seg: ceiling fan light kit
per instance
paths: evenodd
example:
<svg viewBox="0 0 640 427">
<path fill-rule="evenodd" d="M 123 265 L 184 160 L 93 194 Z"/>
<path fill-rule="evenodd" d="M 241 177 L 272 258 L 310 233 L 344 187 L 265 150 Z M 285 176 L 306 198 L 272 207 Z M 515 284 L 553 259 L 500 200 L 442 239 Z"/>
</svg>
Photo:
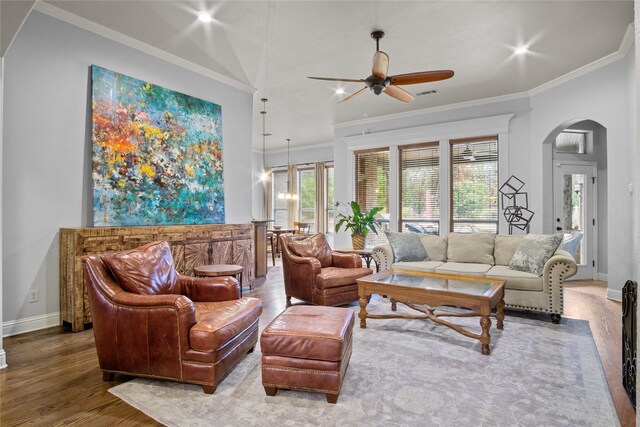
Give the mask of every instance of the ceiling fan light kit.
<svg viewBox="0 0 640 427">
<path fill-rule="evenodd" d="M 368 89 L 376 95 L 384 93 L 399 101 L 407 103 L 415 101 L 415 96 L 398 86 L 417 84 L 438 81 L 448 79 L 454 76 L 454 72 L 450 70 L 427 71 L 388 76 L 389 56 L 384 52 L 379 49 L 379 40 L 384 37 L 385 33 L 380 30 L 376 30 L 371 33 L 371 37 L 376 40 L 376 51 L 373 58 L 372 69 L 372 74 L 365 79 L 353 79 L 318 77 L 308 77 L 308 78 L 317 80 L 347 82 L 348 83 L 364 83 L 365 87 L 345 98 L 338 103 L 341 104 L 346 102 L 363 93 Z"/>
</svg>

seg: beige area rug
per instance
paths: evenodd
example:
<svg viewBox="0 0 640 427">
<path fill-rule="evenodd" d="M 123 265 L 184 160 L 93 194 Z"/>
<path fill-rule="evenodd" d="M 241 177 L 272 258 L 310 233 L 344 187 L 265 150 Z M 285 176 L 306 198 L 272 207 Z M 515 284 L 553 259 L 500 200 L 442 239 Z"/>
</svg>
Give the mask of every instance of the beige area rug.
<svg viewBox="0 0 640 427">
<path fill-rule="evenodd" d="M 479 341 L 466 338 L 450 329 L 427 321 L 398 319 L 369 320 L 367 329 L 354 328 L 353 352 L 337 405 L 328 404 L 322 394 L 280 390 L 275 397 L 267 397 L 261 384 L 260 350 L 248 355 L 218 387 L 214 395 L 206 395 L 199 386 L 143 379 L 136 379 L 112 388 L 110 392 L 162 423 L 171 426 L 429 426 L 619 426 L 618 420 L 591 332 L 586 321 L 563 319 L 560 326 L 548 321 L 507 315 L 504 332 L 492 327 L 492 355 L 481 356 Z M 375 299 L 371 312 L 388 312 L 391 306 L 387 300 Z M 479 331 L 478 318 L 462 318 L 457 322 Z"/>
</svg>

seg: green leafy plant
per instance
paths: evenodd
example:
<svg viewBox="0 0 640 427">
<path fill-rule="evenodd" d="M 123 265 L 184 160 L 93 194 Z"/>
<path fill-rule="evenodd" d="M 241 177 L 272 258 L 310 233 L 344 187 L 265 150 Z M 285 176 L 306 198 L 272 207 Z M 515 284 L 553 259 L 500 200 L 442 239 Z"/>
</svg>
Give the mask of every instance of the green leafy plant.
<svg viewBox="0 0 640 427">
<path fill-rule="evenodd" d="M 362 235 L 364 238 L 371 231 L 378 235 L 377 230 L 380 226 L 374 216 L 384 208 L 380 207 L 375 207 L 366 212 L 362 212 L 360 206 L 355 200 L 349 203 L 352 211 L 352 215 L 337 214 L 336 218 L 335 231 L 338 232 L 343 225 L 346 232 L 348 229 L 354 235 Z"/>
</svg>

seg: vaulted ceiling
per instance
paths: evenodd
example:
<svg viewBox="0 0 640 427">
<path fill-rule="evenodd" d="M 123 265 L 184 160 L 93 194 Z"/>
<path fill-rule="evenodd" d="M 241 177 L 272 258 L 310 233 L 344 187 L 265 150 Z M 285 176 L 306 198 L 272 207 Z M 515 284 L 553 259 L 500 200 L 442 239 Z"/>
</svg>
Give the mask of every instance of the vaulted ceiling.
<svg viewBox="0 0 640 427">
<path fill-rule="evenodd" d="M 50 1 L 43 6 L 53 6 L 177 56 L 256 90 L 254 97 L 254 147 L 261 147 L 260 98 L 268 98 L 267 131 L 273 134 L 268 140 L 268 150 L 286 145 L 285 138 L 292 138 L 292 147 L 328 142 L 333 139 L 333 124 L 353 120 L 523 92 L 530 90 L 617 51 L 633 16 L 633 1 L 374 1 L 245 1 L 223 2 L 185 1 Z M 376 48 L 369 32 L 375 29 L 386 31 L 379 47 L 390 56 L 389 74 L 450 68 L 457 74 L 450 80 L 404 87 L 413 93 L 436 89 L 436 94 L 420 96 L 412 104 L 403 104 L 387 96 L 366 93 L 345 104 L 337 105 L 338 100 L 362 88 L 360 84 L 342 84 L 309 80 L 307 76 L 364 78 L 371 74 L 371 60 Z M 214 15 L 211 23 L 198 22 L 197 16 L 203 10 Z M 515 56 L 514 48 L 529 45 L 529 53 Z M 346 95 L 335 95 L 336 88 L 344 88 Z"/>
</svg>

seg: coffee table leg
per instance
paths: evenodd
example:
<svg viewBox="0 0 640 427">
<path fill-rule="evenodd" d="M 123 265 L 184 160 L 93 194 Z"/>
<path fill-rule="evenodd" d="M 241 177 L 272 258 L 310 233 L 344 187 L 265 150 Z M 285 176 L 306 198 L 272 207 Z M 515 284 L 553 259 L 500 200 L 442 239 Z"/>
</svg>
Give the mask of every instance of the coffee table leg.
<svg viewBox="0 0 640 427">
<path fill-rule="evenodd" d="M 392 311 L 396 311 L 397 309 L 397 303 L 395 299 L 393 298 L 391 298 L 391 309 Z"/>
<path fill-rule="evenodd" d="M 491 326 L 491 321 L 489 316 L 482 316 L 481 321 L 480 319 L 480 324 L 482 328 L 482 333 L 480 339 L 482 346 L 482 355 L 490 355 L 490 348 L 489 346 L 491 337 L 490 336 L 489 330 Z"/>
<path fill-rule="evenodd" d="M 497 321 L 497 328 L 502 330 L 504 327 L 504 322 L 503 324 L 504 318 L 504 309 L 505 305 L 504 298 L 502 298 L 498 304 L 497 307 L 496 317 Z"/>
<path fill-rule="evenodd" d="M 364 296 L 361 296 L 359 299 L 360 312 L 359 312 L 358 316 L 360 319 L 360 327 L 362 328 L 366 328 L 366 307 L 368 303 L 368 299 Z"/>
</svg>

